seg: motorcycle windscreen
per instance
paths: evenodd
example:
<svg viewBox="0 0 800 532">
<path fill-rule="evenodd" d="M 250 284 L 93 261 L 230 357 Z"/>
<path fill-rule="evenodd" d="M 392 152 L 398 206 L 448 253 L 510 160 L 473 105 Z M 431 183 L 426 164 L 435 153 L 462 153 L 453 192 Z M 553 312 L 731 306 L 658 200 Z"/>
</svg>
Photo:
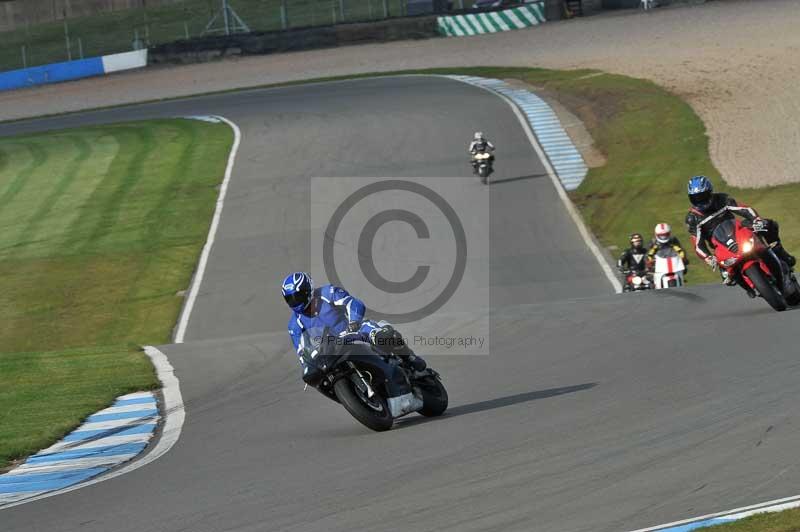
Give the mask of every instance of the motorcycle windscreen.
<svg viewBox="0 0 800 532">
<path fill-rule="evenodd" d="M 712 235 L 712 237 L 716 244 L 724 246 L 732 253 L 738 253 L 738 247 L 735 234 L 736 226 L 734 219 L 729 219 L 721 222 L 715 229 Z"/>
</svg>

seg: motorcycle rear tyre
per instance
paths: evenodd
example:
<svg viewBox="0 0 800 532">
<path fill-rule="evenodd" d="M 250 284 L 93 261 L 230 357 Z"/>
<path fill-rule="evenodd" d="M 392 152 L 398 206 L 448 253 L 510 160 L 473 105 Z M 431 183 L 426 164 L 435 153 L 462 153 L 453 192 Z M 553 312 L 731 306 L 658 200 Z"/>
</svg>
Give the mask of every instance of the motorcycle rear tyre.
<svg viewBox="0 0 800 532">
<path fill-rule="evenodd" d="M 795 306 L 800 305 L 800 286 L 792 273 L 792 292 L 785 295 L 785 300 L 789 306 Z"/>
<path fill-rule="evenodd" d="M 777 311 L 785 311 L 787 307 L 787 303 L 784 298 L 767 279 L 758 265 L 753 265 L 743 273 L 753 282 L 756 289 L 770 306 Z"/>
<path fill-rule="evenodd" d="M 448 395 L 446 390 L 439 378 L 435 377 L 429 377 L 416 383 L 422 392 L 423 398 L 423 407 L 419 411 L 420 414 L 427 417 L 434 417 L 441 416 L 446 410 L 448 406 Z"/>
<path fill-rule="evenodd" d="M 365 426 L 375 431 L 380 432 L 391 429 L 394 421 L 385 398 L 375 395 L 381 403 L 383 410 L 381 414 L 371 409 L 362 402 L 357 395 L 354 389 L 352 381 L 348 378 L 340 378 L 334 385 L 334 390 L 339 401 L 350 414 L 358 421 Z"/>
</svg>

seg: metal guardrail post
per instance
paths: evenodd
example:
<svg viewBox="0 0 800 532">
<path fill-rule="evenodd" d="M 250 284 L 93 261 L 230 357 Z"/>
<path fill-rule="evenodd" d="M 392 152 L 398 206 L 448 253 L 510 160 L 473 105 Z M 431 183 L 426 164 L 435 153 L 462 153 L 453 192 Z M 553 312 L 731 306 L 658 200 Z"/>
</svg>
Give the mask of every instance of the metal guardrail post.
<svg viewBox="0 0 800 532">
<path fill-rule="evenodd" d="M 288 20 L 287 13 L 286 0 L 281 0 L 280 10 L 281 26 L 283 30 L 288 29 Z"/>
<path fill-rule="evenodd" d="M 384 18 L 389 18 L 388 1 L 389 0 L 383 0 L 383 6 Z"/>
<path fill-rule="evenodd" d="M 339 0 L 339 2 L 340 18 L 342 22 L 345 20 L 345 7 L 344 0 Z"/>
<path fill-rule="evenodd" d="M 21 45 L 21 49 L 23 68 L 27 68 L 27 54 L 26 45 Z"/>
<path fill-rule="evenodd" d="M 71 45 L 69 35 L 68 25 L 66 20 L 65 19 L 63 24 L 64 26 L 65 43 L 67 54 L 67 58 L 68 60 L 72 60 L 71 49 Z"/>
<path fill-rule="evenodd" d="M 222 0 L 222 10 L 224 22 L 225 35 L 230 35 L 230 26 L 228 9 L 227 0 Z"/>
</svg>

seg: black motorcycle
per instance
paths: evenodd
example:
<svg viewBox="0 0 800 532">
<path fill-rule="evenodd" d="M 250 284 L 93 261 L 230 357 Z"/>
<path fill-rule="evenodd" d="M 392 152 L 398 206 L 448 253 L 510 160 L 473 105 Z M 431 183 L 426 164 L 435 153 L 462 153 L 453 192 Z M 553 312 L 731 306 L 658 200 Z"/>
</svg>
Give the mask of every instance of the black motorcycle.
<svg viewBox="0 0 800 532">
<path fill-rule="evenodd" d="M 358 421 L 372 430 L 383 431 L 391 429 L 395 419 L 414 412 L 430 417 L 443 415 L 448 405 L 448 395 L 438 373 L 429 367 L 419 373 L 410 368 L 402 357 L 378 351 L 374 346 L 358 341 L 358 333 L 348 333 L 338 336 L 330 335 L 327 327 L 322 336 L 317 356 L 310 362 L 322 370 L 319 381 L 310 383 L 322 394 L 339 403 Z"/>
</svg>

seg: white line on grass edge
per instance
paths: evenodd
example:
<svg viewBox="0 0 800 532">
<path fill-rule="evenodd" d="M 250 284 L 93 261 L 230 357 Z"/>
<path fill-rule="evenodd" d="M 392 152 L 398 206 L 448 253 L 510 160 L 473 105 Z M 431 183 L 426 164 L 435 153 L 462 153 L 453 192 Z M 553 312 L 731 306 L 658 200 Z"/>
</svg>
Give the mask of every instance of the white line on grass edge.
<svg viewBox="0 0 800 532">
<path fill-rule="evenodd" d="M 505 95 L 483 86 L 448 76 L 440 76 L 448 79 L 458 81 L 484 90 L 502 99 L 510 106 L 526 134 L 529 141 L 545 168 L 554 186 L 568 213 L 572 219 L 585 243 L 598 262 L 603 272 L 617 293 L 622 293 L 622 286 L 601 251 L 593 237 L 586 227 L 580 215 L 564 189 L 563 185 L 557 176 L 549 160 L 535 136 L 527 119 L 522 113 L 514 101 Z"/>
<path fill-rule="evenodd" d="M 158 378 L 162 385 L 162 392 L 164 400 L 164 424 L 156 445 L 139 458 L 108 473 L 75 485 L 45 493 L 0 507 L 1 510 L 72 491 L 117 477 L 140 468 L 156 460 L 168 452 L 179 439 L 186 416 L 178 378 L 174 375 L 174 368 L 164 353 L 152 346 L 144 346 L 144 351 L 151 360 Z M 241 131 L 235 123 L 222 116 L 212 116 L 232 127 L 234 134 L 234 141 L 229 156 L 225 174 L 216 205 L 215 212 L 197 271 L 193 278 L 189 297 L 182 311 L 177 332 L 175 336 L 175 343 L 183 343 L 186 326 L 202 280 L 208 258 L 217 230 L 224 200 L 241 139 Z"/>
</svg>

